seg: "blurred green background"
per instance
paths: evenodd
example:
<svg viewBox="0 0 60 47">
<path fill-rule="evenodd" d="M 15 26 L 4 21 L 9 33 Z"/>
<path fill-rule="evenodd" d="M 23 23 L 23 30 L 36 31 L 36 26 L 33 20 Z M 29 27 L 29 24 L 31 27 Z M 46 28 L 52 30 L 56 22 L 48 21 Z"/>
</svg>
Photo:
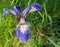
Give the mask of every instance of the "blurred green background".
<svg viewBox="0 0 60 47">
<path fill-rule="evenodd" d="M 60 47 L 60 0 L 0 0 L 0 47 Z M 2 17 L 3 9 L 8 8 L 6 7 L 11 7 L 9 8 L 13 9 L 14 5 L 20 5 L 22 8 L 23 11 L 29 4 L 33 4 L 34 3 L 38 3 L 42 6 L 43 10 L 41 11 L 30 13 L 25 17 L 26 21 L 27 21 L 29 26 L 31 30 L 29 34 L 30 36 L 30 38 L 27 43 L 24 43 L 19 40 L 18 39 L 15 34 L 15 31 L 14 31 L 16 27 L 17 23 L 18 25 L 19 20 L 20 19 L 16 16 L 9 13 L 10 14 L 8 14 L 4 17 Z"/>
</svg>

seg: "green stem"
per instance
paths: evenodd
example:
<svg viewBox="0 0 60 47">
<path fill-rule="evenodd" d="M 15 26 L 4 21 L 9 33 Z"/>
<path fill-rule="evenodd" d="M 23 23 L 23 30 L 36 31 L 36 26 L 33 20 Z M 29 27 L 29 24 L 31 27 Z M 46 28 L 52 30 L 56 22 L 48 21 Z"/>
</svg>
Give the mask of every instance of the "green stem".
<svg viewBox="0 0 60 47">
<path fill-rule="evenodd" d="M 18 0 L 16 2 L 17 5 Z"/>
<path fill-rule="evenodd" d="M 47 14 L 45 2 L 42 4 L 44 5 L 44 9 L 46 17 L 46 23 L 47 21 Z"/>
<path fill-rule="evenodd" d="M 22 43 L 19 41 L 18 41 L 16 47 L 20 47 L 18 46 Z"/>
<path fill-rule="evenodd" d="M 38 12 L 42 18 L 42 22 L 41 25 L 43 25 L 44 21 L 44 12 L 42 16 L 41 12 Z"/>
<path fill-rule="evenodd" d="M 32 0 L 29 0 L 28 5 L 30 5 L 31 1 Z"/>
<path fill-rule="evenodd" d="M 14 0 L 13 0 L 11 4 L 12 6 L 14 2 Z"/>
<path fill-rule="evenodd" d="M 33 2 L 36 3 L 36 0 Z"/>
</svg>

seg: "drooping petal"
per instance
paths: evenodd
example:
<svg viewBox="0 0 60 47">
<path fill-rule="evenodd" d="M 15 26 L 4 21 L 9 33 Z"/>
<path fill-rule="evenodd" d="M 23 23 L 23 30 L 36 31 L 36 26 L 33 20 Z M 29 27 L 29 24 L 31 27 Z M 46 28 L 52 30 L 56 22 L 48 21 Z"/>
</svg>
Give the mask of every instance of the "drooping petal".
<svg viewBox="0 0 60 47">
<path fill-rule="evenodd" d="M 25 16 L 29 11 L 31 7 L 29 4 L 26 9 L 22 12 L 22 15 Z"/>
<path fill-rule="evenodd" d="M 3 11 L 2 17 L 3 16 L 5 16 L 8 12 L 5 8 Z"/>
<path fill-rule="evenodd" d="M 4 8 L 3 15 L 4 16 L 10 12 L 11 13 L 15 15 L 20 16 L 15 12 L 16 11 L 9 8 L 6 8 L 5 10 Z"/>
<path fill-rule="evenodd" d="M 23 42 L 27 42 L 27 41 L 29 38 L 29 34 L 28 33 L 26 34 L 21 33 L 19 29 L 17 28 L 16 32 L 16 36 L 19 37 L 17 38 Z"/>
<path fill-rule="evenodd" d="M 27 24 L 21 24 L 19 23 L 16 28 L 16 35 L 19 39 L 20 40 L 24 42 L 28 42 L 27 41 L 29 38 L 29 33 L 30 29 Z"/>
<path fill-rule="evenodd" d="M 28 12 L 33 12 L 37 11 L 42 10 L 42 8 L 37 2 L 36 4 L 32 4 L 31 7 L 30 11 Z"/>
<path fill-rule="evenodd" d="M 24 34 L 20 32 L 19 39 L 20 40 L 23 42 L 27 42 L 29 38 L 29 34 Z"/>
</svg>

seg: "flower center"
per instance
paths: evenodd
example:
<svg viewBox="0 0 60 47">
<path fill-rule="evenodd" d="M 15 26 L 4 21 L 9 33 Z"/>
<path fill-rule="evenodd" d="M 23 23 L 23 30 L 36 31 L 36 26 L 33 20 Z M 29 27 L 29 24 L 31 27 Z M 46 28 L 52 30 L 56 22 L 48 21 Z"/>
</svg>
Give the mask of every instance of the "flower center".
<svg viewBox="0 0 60 47">
<path fill-rule="evenodd" d="M 21 24 L 20 27 L 22 29 L 24 29 L 25 25 L 23 24 Z"/>
<path fill-rule="evenodd" d="M 23 24 L 21 24 L 20 27 L 20 31 L 24 34 L 25 33 L 27 29 L 27 25 Z"/>
<path fill-rule="evenodd" d="M 33 12 L 35 9 L 36 8 L 32 7 L 29 12 Z"/>
</svg>

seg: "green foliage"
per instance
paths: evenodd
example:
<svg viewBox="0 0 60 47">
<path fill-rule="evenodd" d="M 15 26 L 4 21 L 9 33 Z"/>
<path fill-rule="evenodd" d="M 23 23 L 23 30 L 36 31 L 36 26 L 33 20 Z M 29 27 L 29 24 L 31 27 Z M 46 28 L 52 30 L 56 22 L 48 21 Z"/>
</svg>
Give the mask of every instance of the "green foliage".
<svg viewBox="0 0 60 47">
<path fill-rule="evenodd" d="M 48 40 L 56 47 L 60 47 L 60 39 L 49 37 Z"/>
<path fill-rule="evenodd" d="M 1 1 L 0 2 L 0 47 L 60 47 L 60 0 L 3 0 Z M 8 14 L 4 17 L 2 17 L 3 9 L 8 7 L 13 8 L 14 5 L 20 5 L 22 8 L 23 11 L 27 6 L 28 5 L 33 3 L 37 3 L 41 4 L 41 5 L 43 9 L 44 10 L 40 11 L 28 14 L 27 15 L 25 18 L 28 23 L 29 27 L 30 25 L 31 32 L 28 34 L 30 34 L 30 38 L 27 43 L 23 43 L 19 40 L 18 39 L 15 34 L 15 30 L 17 23 L 18 25 L 19 20 L 20 19 L 16 16 L 9 13 L 10 14 Z"/>
</svg>

